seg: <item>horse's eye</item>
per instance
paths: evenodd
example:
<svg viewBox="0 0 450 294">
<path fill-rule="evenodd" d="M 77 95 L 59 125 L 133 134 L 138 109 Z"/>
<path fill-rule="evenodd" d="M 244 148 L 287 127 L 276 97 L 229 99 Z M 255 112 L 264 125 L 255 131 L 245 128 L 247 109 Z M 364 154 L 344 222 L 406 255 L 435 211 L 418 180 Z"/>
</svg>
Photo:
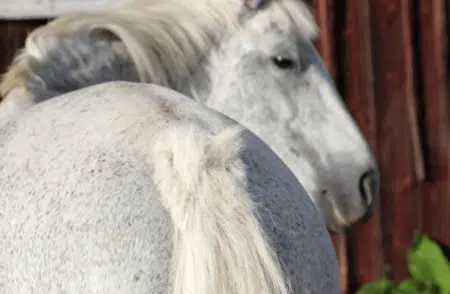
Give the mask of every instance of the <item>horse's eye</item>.
<svg viewBox="0 0 450 294">
<path fill-rule="evenodd" d="M 272 61 L 278 68 L 286 70 L 291 69 L 295 67 L 295 63 L 292 59 L 281 56 L 274 56 L 276 57 L 272 57 Z"/>
</svg>

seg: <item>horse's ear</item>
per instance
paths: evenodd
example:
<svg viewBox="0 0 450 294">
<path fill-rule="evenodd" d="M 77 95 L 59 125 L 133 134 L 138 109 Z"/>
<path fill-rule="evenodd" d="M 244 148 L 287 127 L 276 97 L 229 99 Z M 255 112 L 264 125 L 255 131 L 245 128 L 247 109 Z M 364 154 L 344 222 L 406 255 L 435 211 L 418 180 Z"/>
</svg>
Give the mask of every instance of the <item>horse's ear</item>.
<svg viewBox="0 0 450 294">
<path fill-rule="evenodd" d="M 257 10 L 261 8 L 267 4 L 270 0 L 244 0 L 245 2 L 246 7 L 253 10 Z"/>
</svg>

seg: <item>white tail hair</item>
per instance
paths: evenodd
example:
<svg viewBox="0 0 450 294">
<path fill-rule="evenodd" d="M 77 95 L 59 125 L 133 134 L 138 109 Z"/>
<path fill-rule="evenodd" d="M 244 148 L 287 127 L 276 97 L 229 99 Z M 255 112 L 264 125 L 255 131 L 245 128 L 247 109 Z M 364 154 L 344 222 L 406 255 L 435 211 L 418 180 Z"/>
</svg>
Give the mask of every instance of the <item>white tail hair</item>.
<svg viewBox="0 0 450 294">
<path fill-rule="evenodd" d="M 172 272 L 173 294 L 290 294 L 289 284 L 285 278 L 276 254 L 272 249 L 255 213 L 255 206 L 246 190 L 246 176 L 245 167 L 239 156 L 243 145 L 242 138 L 242 128 L 230 128 L 214 136 L 197 127 L 178 126 L 165 132 L 152 149 L 152 160 L 154 164 L 154 179 L 158 186 L 162 203 L 171 217 L 174 227 L 174 246 Z"/>
</svg>

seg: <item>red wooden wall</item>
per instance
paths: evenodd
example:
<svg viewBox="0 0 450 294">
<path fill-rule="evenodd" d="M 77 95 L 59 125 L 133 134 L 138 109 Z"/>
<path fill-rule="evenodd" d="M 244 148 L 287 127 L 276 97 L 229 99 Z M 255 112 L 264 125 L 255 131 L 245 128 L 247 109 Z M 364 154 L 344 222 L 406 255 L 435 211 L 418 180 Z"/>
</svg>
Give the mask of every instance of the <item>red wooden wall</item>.
<svg viewBox="0 0 450 294">
<path fill-rule="evenodd" d="M 322 31 L 317 45 L 350 109 L 364 133 L 379 161 L 382 175 L 382 201 L 374 217 L 366 224 L 356 226 L 345 235 L 332 237 L 338 252 L 344 293 L 353 293 L 362 284 L 378 278 L 389 264 L 391 277 L 399 281 L 408 276 L 405 254 L 415 232 L 424 232 L 445 245 L 450 246 L 450 114 L 448 42 L 449 38 L 450 10 L 450 0 L 310 0 Z M 28 32 L 46 21 L 23 21 L 19 22 L 0 22 L 0 71 L 4 72 L 16 49 L 20 48 Z"/>
<path fill-rule="evenodd" d="M 410 245 L 415 232 L 424 232 L 445 245 L 450 246 L 450 180 L 449 176 L 450 162 L 450 112 L 448 47 L 450 7 L 449 1 L 441 0 L 311 0 L 322 32 L 317 45 L 333 74 L 350 110 L 359 124 L 378 159 L 382 175 L 382 202 L 374 218 L 366 224 L 354 227 L 346 236 L 334 237 L 341 267 L 341 277 L 345 293 L 353 293 L 362 284 L 378 278 L 390 266 L 389 276 L 397 281 L 407 278 L 406 250 Z"/>
</svg>

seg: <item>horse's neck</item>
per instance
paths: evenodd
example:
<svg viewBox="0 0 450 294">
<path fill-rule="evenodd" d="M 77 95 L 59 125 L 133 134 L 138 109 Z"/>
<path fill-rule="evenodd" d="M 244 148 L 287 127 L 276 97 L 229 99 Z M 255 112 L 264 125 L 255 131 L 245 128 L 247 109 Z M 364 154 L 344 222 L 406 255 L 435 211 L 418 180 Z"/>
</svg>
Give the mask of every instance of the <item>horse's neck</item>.
<svg viewBox="0 0 450 294">
<path fill-rule="evenodd" d="M 184 81 L 183 81 L 181 89 L 175 89 L 182 93 L 203 104 L 208 100 L 211 94 L 211 86 L 209 73 L 207 69 L 209 65 L 205 62 L 201 62 L 198 67 L 194 70 L 193 74 Z"/>
<path fill-rule="evenodd" d="M 112 39 L 108 36 L 94 35 L 81 32 L 58 39 L 55 45 L 39 60 L 29 56 L 29 75 L 25 77 L 25 87 L 37 103 L 66 93 L 101 83 L 112 81 L 119 81 L 142 82 L 132 59 L 121 42 Z M 196 69 L 182 81 L 177 81 L 176 85 L 169 81 L 169 87 L 186 95 L 202 103 L 208 100 L 212 94 L 211 87 L 209 56 L 210 51 L 200 61 Z"/>
<path fill-rule="evenodd" d="M 199 62 L 192 75 L 187 78 L 182 84 L 182 88 L 177 90 L 199 102 L 209 107 L 211 106 L 210 103 L 219 99 L 226 100 L 236 95 L 229 82 L 227 77 L 225 82 L 222 78 L 229 73 L 224 73 L 224 70 L 227 66 L 227 62 L 220 58 L 224 56 L 223 52 L 227 50 L 224 44 L 229 35 L 226 35 L 210 49 Z M 220 112 L 220 108 L 215 110 Z"/>
<path fill-rule="evenodd" d="M 32 94 L 37 102 L 43 101 L 62 94 L 90 86 L 105 82 L 118 80 L 125 81 L 138 82 L 139 78 L 134 64 L 122 45 L 118 42 L 107 37 L 94 36 L 83 33 L 78 33 L 59 39 L 57 44 L 50 49 L 43 58 L 39 60 L 30 57 L 29 65 L 30 75 L 25 78 L 25 84 L 28 92 Z"/>
</svg>

